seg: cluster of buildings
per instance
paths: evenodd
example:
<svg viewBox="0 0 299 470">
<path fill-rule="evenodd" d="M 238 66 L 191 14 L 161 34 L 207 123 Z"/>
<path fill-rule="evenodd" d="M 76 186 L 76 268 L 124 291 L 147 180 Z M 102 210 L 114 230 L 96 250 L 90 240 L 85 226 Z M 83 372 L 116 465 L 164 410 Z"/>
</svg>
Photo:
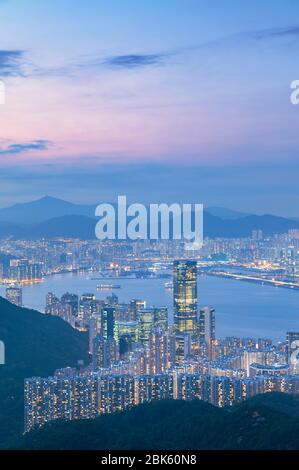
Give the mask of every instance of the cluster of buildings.
<svg viewBox="0 0 299 470">
<path fill-rule="evenodd" d="M 85 294 L 80 297 L 67 293 L 59 299 L 52 293 L 48 293 L 46 313 L 61 316 L 76 328 L 89 331 L 89 348 L 91 363 L 83 368 L 58 370 L 53 377 L 44 378 L 36 377 L 25 380 L 25 432 L 56 419 L 84 419 L 127 409 L 138 404 L 162 399 L 203 400 L 216 406 L 227 406 L 261 393 L 276 391 L 291 393 L 299 393 L 299 371 L 296 358 L 299 341 L 299 332 L 288 332 L 286 342 L 275 344 L 269 339 L 240 338 L 230 337 L 217 340 L 215 328 L 216 313 L 212 307 L 199 307 L 197 289 L 197 262 L 190 260 L 180 260 L 173 263 L 173 295 L 174 313 L 171 319 L 166 307 L 148 307 L 143 300 L 132 300 L 129 304 L 119 303 L 117 296 L 113 294 L 104 301 L 97 300 L 94 294 Z"/>
<path fill-rule="evenodd" d="M 215 261 L 221 261 L 234 262 L 253 269 L 257 267 L 259 271 L 264 270 L 265 273 L 270 270 L 275 274 L 275 271 L 282 276 L 296 281 L 299 270 L 299 229 L 292 229 L 286 233 L 269 236 L 264 235 L 261 230 L 254 230 L 250 237 L 236 238 L 226 238 L 206 239 L 199 255 L 201 259 L 206 260 L 211 259 Z"/>
<path fill-rule="evenodd" d="M 43 264 L 38 262 L 30 261 L 27 259 L 10 259 L 9 263 L 4 267 L 2 263 L 0 270 L 0 279 L 5 278 L 7 282 L 11 283 L 20 284 L 39 282 L 41 281 L 43 276 L 42 273 L 43 268 Z"/>
<path fill-rule="evenodd" d="M 152 375 L 135 375 L 125 374 L 103 375 L 99 372 L 80 375 L 75 371 L 58 371 L 57 376 L 46 378 L 33 378 L 25 380 L 25 433 L 50 421 L 60 419 L 66 420 L 87 419 L 92 419 L 108 413 L 123 411 L 137 405 L 155 400 L 171 399 L 190 400 L 202 400 L 219 407 L 228 406 L 261 393 L 277 391 L 289 393 L 299 393 L 299 376 L 272 376 L 260 375 L 254 378 L 236 378 L 186 373 L 171 369 L 168 373 Z"/>
<path fill-rule="evenodd" d="M 44 276 L 62 272 L 69 272 L 81 270 L 92 270 L 97 271 L 106 269 L 120 276 L 134 275 L 139 276 L 152 276 L 155 272 L 155 263 L 172 261 L 176 259 L 198 259 L 201 263 L 218 262 L 236 263 L 244 267 L 262 269 L 266 272 L 272 269 L 285 278 L 298 282 L 299 268 L 299 229 L 292 229 L 286 233 L 267 236 L 260 230 L 254 230 L 250 236 L 239 238 L 205 238 L 203 246 L 199 249 L 186 244 L 180 240 L 138 240 L 134 241 L 118 240 L 82 240 L 61 238 L 44 240 L 0 240 L 0 280 L 8 282 L 26 282 L 39 280 Z"/>
</svg>

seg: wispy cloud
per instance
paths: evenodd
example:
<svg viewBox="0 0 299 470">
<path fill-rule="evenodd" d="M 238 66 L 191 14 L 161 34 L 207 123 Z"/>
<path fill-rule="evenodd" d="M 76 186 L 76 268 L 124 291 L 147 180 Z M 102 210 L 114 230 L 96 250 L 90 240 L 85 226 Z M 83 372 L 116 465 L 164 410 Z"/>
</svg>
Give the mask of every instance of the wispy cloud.
<svg viewBox="0 0 299 470">
<path fill-rule="evenodd" d="M 34 76 L 47 77 L 69 77 L 73 78 L 82 74 L 110 69 L 111 70 L 125 70 L 142 69 L 148 67 L 153 67 L 165 65 L 170 57 L 176 55 L 177 51 L 168 51 L 161 53 L 152 53 L 146 54 L 140 53 L 105 56 L 101 55 L 85 56 L 72 61 L 71 63 L 56 67 L 46 68 L 48 67 L 40 67 L 37 65 L 32 66 L 29 75 Z"/>
<path fill-rule="evenodd" d="M 0 77 L 21 76 L 23 75 L 23 64 L 24 52 L 20 50 L 0 50 Z"/>
<path fill-rule="evenodd" d="M 37 140 L 33 141 L 24 143 L 15 143 L 8 145 L 5 147 L 0 147 L 0 155 L 16 155 L 24 153 L 31 151 L 41 151 L 46 150 L 52 146 L 53 145 L 51 141 L 45 140 Z"/>
<path fill-rule="evenodd" d="M 105 58 L 102 62 L 103 65 L 105 65 L 116 68 L 123 68 L 130 69 L 143 68 L 149 66 L 153 66 L 162 65 L 169 57 L 173 53 L 158 53 L 154 54 L 139 54 L 117 55 Z"/>
<path fill-rule="evenodd" d="M 298 37 L 299 39 L 299 26 L 291 26 L 293 27 L 280 28 L 268 29 L 256 31 L 249 32 L 245 33 L 246 35 L 255 39 L 261 40 L 265 39 L 289 37 Z"/>
<path fill-rule="evenodd" d="M 262 30 L 244 31 L 228 36 L 223 36 L 211 41 L 188 45 L 169 50 L 162 52 L 121 54 L 106 56 L 102 55 L 86 56 L 81 57 L 74 60 L 70 63 L 55 67 L 41 67 L 26 60 L 24 51 L 20 50 L 0 50 L 0 77 L 8 76 L 41 77 L 74 77 L 80 75 L 85 72 L 108 69 L 117 71 L 126 70 L 135 70 L 166 65 L 174 56 L 183 56 L 189 53 L 201 51 L 208 51 L 215 48 L 238 47 L 249 41 L 257 41 L 278 40 L 286 38 L 299 39 L 299 25 L 293 25 L 295 26 L 271 28 Z"/>
<path fill-rule="evenodd" d="M 114 71 L 141 69 L 166 65 L 174 56 L 183 56 L 187 53 L 208 50 L 215 47 L 242 46 L 243 41 L 262 41 L 287 38 L 299 38 L 299 25 L 282 28 L 272 28 L 261 30 L 239 32 L 233 35 L 221 37 L 211 41 L 179 47 L 176 49 L 171 49 L 161 52 L 120 54 L 108 56 L 103 56 L 85 57 L 80 61 L 75 61 L 71 64 L 56 69 L 44 70 L 40 70 L 40 74 L 45 75 L 71 75 L 73 76 L 85 70 L 96 69 L 101 70 L 106 68 Z"/>
</svg>

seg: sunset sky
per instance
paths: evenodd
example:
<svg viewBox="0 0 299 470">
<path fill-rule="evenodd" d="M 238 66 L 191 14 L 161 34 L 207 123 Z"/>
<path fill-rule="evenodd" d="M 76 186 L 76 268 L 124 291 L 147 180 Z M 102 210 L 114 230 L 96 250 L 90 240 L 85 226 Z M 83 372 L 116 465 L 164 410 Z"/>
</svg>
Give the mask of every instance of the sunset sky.
<svg viewBox="0 0 299 470">
<path fill-rule="evenodd" d="M 290 103 L 290 83 L 299 77 L 299 0 L 204 0 L 0 0 L 0 77 L 6 86 L 6 104 L 0 106 L 0 207 L 37 198 L 47 194 L 76 202 L 115 201 L 118 194 L 126 194 L 129 199 L 142 202 L 199 202 L 252 212 L 299 216 L 299 107 Z"/>
</svg>

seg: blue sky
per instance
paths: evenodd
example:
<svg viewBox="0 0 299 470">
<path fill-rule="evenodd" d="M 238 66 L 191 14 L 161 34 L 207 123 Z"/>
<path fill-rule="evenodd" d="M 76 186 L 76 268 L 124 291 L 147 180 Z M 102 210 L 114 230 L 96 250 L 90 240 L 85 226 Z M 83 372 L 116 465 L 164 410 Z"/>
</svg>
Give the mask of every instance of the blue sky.
<svg viewBox="0 0 299 470">
<path fill-rule="evenodd" d="M 0 76 L 6 85 L 6 104 L 0 106 L 0 207 L 49 194 L 78 202 L 96 202 L 116 199 L 118 194 L 127 194 L 129 199 L 147 202 L 156 201 L 203 202 L 207 205 L 219 205 L 249 212 L 282 214 L 299 217 L 298 202 L 298 181 L 299 108 L 290 104 L 290 83 L 299 77 L 298 55 L 299 41 L 299 3 L 295 0 L 208 1 L 192 0 L 84 0 L 0 0 Z"/>
</svg>

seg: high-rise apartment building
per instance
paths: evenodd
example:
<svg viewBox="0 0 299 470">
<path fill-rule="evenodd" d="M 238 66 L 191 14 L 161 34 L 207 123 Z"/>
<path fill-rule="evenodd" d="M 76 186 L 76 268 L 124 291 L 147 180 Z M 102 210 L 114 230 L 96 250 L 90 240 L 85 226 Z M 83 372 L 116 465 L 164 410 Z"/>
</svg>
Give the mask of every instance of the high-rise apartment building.
<svg viewBox="0 0 299 470">
<path fill-rule="evenodd" d="M 215 340 L 215 309 L 206 306 L 206 307 L 201 308 L 199 314 L 199 337 L 202 342 L 206 342 L 207 345 L 210 345 L 212 340 Z"/>
<path fill-rule="evenodd" d="M 9 287 L 7 288 L 6 289 L 6 299 L 10 302 L 16 305 L 21 307 L 22 305 L 22 288 L 18 287 Z"/>
<path fill-rule="evenodd" d="M 287 332 L 287 345 L 286 343 L 287 351 L 287 359 L 288 363 L 291 367 L 293 372 L 295 373 L 299 373 L 299 332 Z"/>
</svg>

